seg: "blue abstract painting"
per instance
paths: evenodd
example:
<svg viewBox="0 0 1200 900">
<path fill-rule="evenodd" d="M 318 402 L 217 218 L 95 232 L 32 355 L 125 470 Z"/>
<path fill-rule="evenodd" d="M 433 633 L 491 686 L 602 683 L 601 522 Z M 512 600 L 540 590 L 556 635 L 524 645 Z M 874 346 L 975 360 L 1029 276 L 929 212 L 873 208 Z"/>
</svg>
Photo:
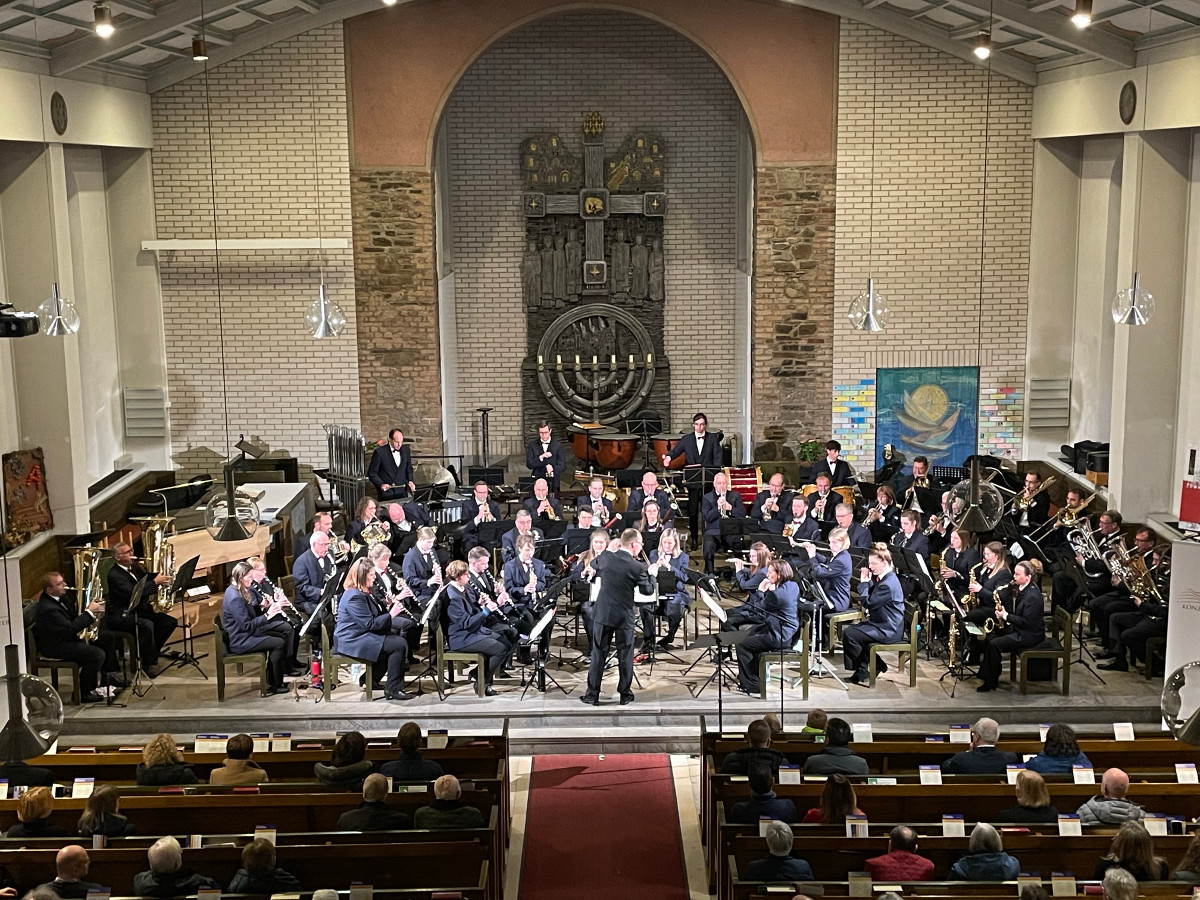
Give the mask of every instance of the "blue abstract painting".
<svg viewBox="0 0 1200 900">
<path fill-rule="evenodd" d="M 959 465 L 974 452 L 978 413 L 977 399 L 978 367 L 877 368 L 876 423 L 876 466 L 882 466 L 885 445 L 890 444 L 905 456 L 904 473 L 911 472 L 911 460 L 918 455 L 925 455 L 932 465 Z"/>
</svg>

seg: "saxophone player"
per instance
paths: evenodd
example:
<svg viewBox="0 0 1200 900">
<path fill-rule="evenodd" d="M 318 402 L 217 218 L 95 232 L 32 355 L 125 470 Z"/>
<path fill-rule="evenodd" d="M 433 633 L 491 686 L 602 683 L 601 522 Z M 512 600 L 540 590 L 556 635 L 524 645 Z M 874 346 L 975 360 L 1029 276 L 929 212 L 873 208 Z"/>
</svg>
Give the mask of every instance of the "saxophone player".
<svg viewBox="0 0 1200 900">
<path fill-rule="evenodd" d="M 979 672 L 982 682 L 976 692 L 986 692 L 996 689 L 1002 669 L 1004 654 L 1039 645 L 1045 641 L 1044 598 L 1037 584 L 1041 571 L 1040 561 L 1035 559 L 1019 561 L 1014 568 L 1012 582 L 1016 586 L 1011 611 L 998 602 L 995 606 L 996 628 L 986 639 L 983 662 Z"/>
<path fill-rule="evenodd" d="M 103 599 L 94 599 L 91 604 L 76 612 L 75 604 L 65 597 L 68 589 L 62 574 L 48 571 L 43 577 L 43 590 L 37 601 L 35 612 L 35 632 L 39 651 L 48 657 L 68 660 L 80 664 L 79 689 L 82 703 L 102 702 L 126 682 L 116 673 L 119 667 L 116 651 L 117 643 L 116 636 L 106 629 L 101 629 L 97 638 L 89 644 L 80 637 L 80 632 L 90 627 L 106 613 Z"/>
<path fill-rule="evenodd" d="M 122 541 L 112 548 L 115 564 L 108 573 L 106 594 L 107 598 L 106 624 L 109 629 L 125 632 L 135 636 L 142 671 L 151 678 L 157 675 L 160 655 L 174 656 L 178 654 L 163 652 L 163 648 L 178 625 L 177 619 L 172 615 L 155 611 L 152 605 L 159 589 L 170 584 L 170 577 L 162 573 L 147 573 L 135 560 L 132 545 Z M 148 575 L 152 581 L 144 589 L 139 608 L 134 611 L 129 608 L 133 590 L 140 579 Z"/>
<path fill-rule="evenodd" d="M 532 495 L 523 502 L 522 508 L 526 510 L 534 520 L 547 521 L 561 521 L 563 517 L 561 504 L 557 499 L 549 495 L 549 487 L 546 479 L 540 478 L 534 482 Z"/>
</svg>

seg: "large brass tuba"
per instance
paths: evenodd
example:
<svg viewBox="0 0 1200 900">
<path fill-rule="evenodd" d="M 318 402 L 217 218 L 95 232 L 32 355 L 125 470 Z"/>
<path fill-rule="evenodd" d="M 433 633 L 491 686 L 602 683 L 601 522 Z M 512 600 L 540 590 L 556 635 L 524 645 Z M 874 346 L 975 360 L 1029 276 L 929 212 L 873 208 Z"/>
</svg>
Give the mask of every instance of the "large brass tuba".
<svg viewBox="0 0 1200 900">
<path fill-rule="evenodd" d="M 146 563 L 149 571 L 164 575 L 173 580 L 175 573 L 174 548 L 168 537 L 174 534 L 174 517 L 148 517 L 137 520 L 143 523 L 142 537 Z M 150 605 L 155 612 L 169 613 L 174 606 L 175 598 L 168 590 L 164 589 L 156 593 Z"/>
<path fill-rule="evenodd" d="M 74 548 L 74 574 L 77 593 L 82 590 L 84 595 L 78 599 L 78 613 L 93 603 L 103 600 L 103 581 L 100 574 L 101 549 L 93 547 Z M 90 625 L 80 630 L 78 637 L 82 640 L 91 644 L 99 635 L 101 617 L 93 620 Z"/>
</svg>

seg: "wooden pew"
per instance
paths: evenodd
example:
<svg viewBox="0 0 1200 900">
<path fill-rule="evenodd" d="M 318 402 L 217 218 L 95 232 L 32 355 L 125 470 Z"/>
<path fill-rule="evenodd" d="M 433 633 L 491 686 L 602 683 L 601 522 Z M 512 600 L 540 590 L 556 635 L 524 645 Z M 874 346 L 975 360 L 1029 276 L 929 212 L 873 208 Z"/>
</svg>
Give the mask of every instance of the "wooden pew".
<svg viewBox="0 0 1200 900">
<path fill-rule="evenodd" d="M 1080 880 L 1090 880 L 1096 862 L 1108 852 L 1112 835 L 1088 834 L 1080 836 L 1055 836 L 1007 833 L 1002 836 L 1006 852 L 1018 858 L 1022 871 L 1041 873 L 1044 877 L 1053 871 L 1070 871 Z M 794 854 L 808 861 L 815 879 L 833 881 L 845 879 L 847 871 L 864 871 L 864 860 L 887 853 L 887 837 L 848 838 L 844 836 L 799 837 L 794 841 Z M 718 900 L 732 900 L 734 878 L 750 861 L 766 856 L 765 841 L 756 836 L 737 836 L 733 842 Z M 968 837 L 947 838 L 937 835 L 921 837 L 918 852 L 933 861 L 938 876 L 947 877 L 951 866 L 967 852 Z M 1177 862 L 1192 839 L 1190 835 L 1155 838 L 1155 852 L 1173 862 Z"/>
<path fill-rule="evenodd" d="M 307 888 L 348 888 L 352 882 L 365 882 L 381 888 L 418 888 L 446 890 L 485 891 L 491 880 L 484 847 L 476 841 L 430 841 L 397 844 L 307 845 L 279 849 L 279 865 L 293 874 Z M 113 888 L 113 894 L 131 894 L 133 876 L 148 869 L 146 850 L 142 847 L 88 850 L 91 861 L 88 880 Z M 53 879 L 55 849 L 6 849 L 0 850 L 0 864 L 6 867 L 23 891 Z M 228 885 L 241 864 L 241 849 L 233 846 L 183 850 L 184 865 L 217 880 L 223 887 Z"/>
<path fill-rule="evenodd" d="M 941 898 L 945 900 L 1012 900 L 1016 895 L 1016 882 L 888 882 L 893 886 L 898 886 L 904 897 Z M 750 882 L 734 879 L 732 900 L 789 900 L 792 893 L 797 890 L 810 896 L 849 897 L 849 886 L 847 881 L 819 881 L 790 883 L 793 889 L 786 891 L 778 891 L 779 883 Z M 1192 897 L 1191 884 L 1180 882 L 1141 882 L 1139 886 L 1139 895 L 1154 898 Z M 1073 900 L 1097 900 L 1098 893 L 1085 893 L 1079 886 Z M 1049 895 L 1053 886 L 1046 880 L 1042 885 Z M 1094 888 L 1098 887 L 1097 882 L 1091 882 Z M 1062 900 L 1072 900 L 1070 896 Z"/>
</svg>

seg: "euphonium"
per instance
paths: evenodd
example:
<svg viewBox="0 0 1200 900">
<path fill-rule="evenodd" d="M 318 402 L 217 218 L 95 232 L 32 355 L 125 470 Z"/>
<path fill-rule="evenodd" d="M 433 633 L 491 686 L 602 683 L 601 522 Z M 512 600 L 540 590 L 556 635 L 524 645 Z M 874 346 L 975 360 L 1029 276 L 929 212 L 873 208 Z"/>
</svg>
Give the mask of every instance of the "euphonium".
<svg viewBox="0 0 1200 900">
<path fill-rule="evenodd" d="M 175 569 L 173 545 L 164 539 L 160 543 L 157 553 L 158 563 L 162 568 L 155 568 L 151 571 L 166 575 L 174 581 Z M 157 591 L 150 604 L 153 611 L 161 613 L 169 613 L 173 608 L 175 602 L 174 595 L 170 592 L 169 585 Z"/>
<path fill-rule="evenodd" d="M 1097 560 L 1108 563 L 1096 540 L 1095 535 L 1085 519 L 1082 524 L 1067 531 L 1066 539 L 1072 547 L 1083 559 L 1085 563 L 1089 560 Z"/>
<path fill-rule="evenodd" d="M 782 536 L 786 538 L 791 538 L 794 533 L 795 529 L 795 525 L 792 523 L 790 523 L 785 525 L 782 532 Z"/>
<path fill-rule="evenodd" d="M 103 601 L 103 584 L 100 576 L 99 565 L 100 551 L 95 549 L 88 553 L 76 555 L 77 576 L 80 572 L 86 573 L 86 578 L 77 578 L 77 584 L 86 582 L 87 586 L 84 593 L 84 600 L 80 611 L 96 602 Z M 103 613 L 78 633 L 78 637 L 85 642 L 90 643 L 98 638 Z"/>
</svg>

